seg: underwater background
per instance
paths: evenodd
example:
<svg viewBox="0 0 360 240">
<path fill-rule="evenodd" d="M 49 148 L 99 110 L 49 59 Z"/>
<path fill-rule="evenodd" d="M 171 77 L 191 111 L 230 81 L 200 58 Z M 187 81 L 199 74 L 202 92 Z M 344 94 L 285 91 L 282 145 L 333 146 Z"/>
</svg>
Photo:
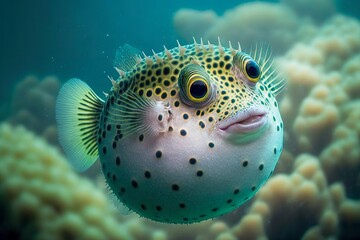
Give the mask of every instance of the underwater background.
<svg viewBox="0 0 360 240">
<path fill-rule="evenodd" d="M 1 75 L 0 108 L 0 239 L 198 239 L 360 239 L 360 21 L 360 2 L 348 0 L 221 1 L 84 1 L 75 2 L 53 1 L 16 1 L 3 3 L 0 12 L 0 69 Z M 55 100 L 61 85 L 69 78 L 78 77 L 93 86 L 98 94 L 109 89 L 111 84 L 107 76 L 118 76 L 112 65 L 116 48 L 127 43 L 149 54 L 163 50 L 163 45 L 170 49 L 177 46 L 176 39 L 182 44 L 193 43 L 192 37 L 216 43 L 219 36 L 224 46 L 230 40 L 235 47 L 238 41 L 246 51 L 259 42 L 268 42 L 272 47 L 276 64 L 289 83 L 278 99 L 285 128 L 284 149 L 274 174 L 253 199 L 234 212 L 212 220 L 190 225 L 169 225 L 146 220 L 135 214 L 121 216 L 107 197 L 104 181 L 98 165 L 79 175 L 69 166 L 59 146 L 55 121 Z"/>
</svg>

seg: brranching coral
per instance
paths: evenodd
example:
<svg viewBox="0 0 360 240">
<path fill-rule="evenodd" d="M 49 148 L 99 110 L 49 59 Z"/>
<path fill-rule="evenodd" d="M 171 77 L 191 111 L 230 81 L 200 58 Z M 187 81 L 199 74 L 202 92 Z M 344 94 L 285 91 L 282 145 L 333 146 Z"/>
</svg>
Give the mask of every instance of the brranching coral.
<svg viewBox="0 0 360 240">
<path fill-rule="evenodd" d="M 290 151 L 292 156 L 305 152 L 316 154 L 319 163 L 329 185 L 329 192 L 335 185 L 337 190 L 342 196 L 342 202 L 334 205 L 339 225 L 335 236 L 341 239 L 355 238 L 360 236 L 360 232 L 356 229 L 360 222 L 359 214 L 360 204 L 358 200 L 360 196 L 360 191 L 358 187 L 354 187 L 359 181 L 360 173 L 360 139 L 359 124 L 360 116 L 359 93 L 359 66 L 360 40 L 360 25 L 357 20 L 342 16 L 335 16 L 327 21 L 325 25 L 318 30 L 318 34 L 310 41 L 297 44 L 283 57 L 278 62 L 280 68 L 286 73 L 288 80 L 288 87 L 280 104 L 286 128 L 287 151 Z M 320 238 L 319 231 L 311 227 L 304 236 Z M 349 196 L 349 199 L 345 199 L 345 195 Z M 348 212 L 348 207 L 353 209 Z"/>
<path fill-rule="evenodd" d="M 21 127 L 14 128 L 7 124 L 0 124 L 0 192 L 1 226 L 0 235 L 1 239 L 130 239 L 123 226 L 119 226 L 114 211 L 104 195 L 100 190 L 95 188 L 93 183 L 76 175 L 66 161 L 57 150 Z"/>
</svg>

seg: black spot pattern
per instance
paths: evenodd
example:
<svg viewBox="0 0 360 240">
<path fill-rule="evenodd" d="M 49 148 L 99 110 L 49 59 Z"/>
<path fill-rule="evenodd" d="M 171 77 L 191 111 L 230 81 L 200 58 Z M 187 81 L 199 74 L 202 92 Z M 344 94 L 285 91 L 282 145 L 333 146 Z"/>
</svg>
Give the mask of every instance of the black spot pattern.
<svg viewBox="0 0 360 240">
<path fill-rule="evenodd" d="M 181 137 L 182 136 L 186 136 L 187 133 L 185 129 L 182 129 L 180 132 Z"/>
<path fill-rule="evenodd" d="M 119 166 L 121 162 L 121 160 L 119 156 L 117 156 L 115 161 L 117 166 Z"/>
<path fill-rule="evenodd" d="M 193 165 L 196 164 L 196 159 L 194 158 L 190 158 L 189 161 L 189 163 Z"/>
<path fill-rule="evenodd" d="M 198 125 L 196 129 L 200 131 L 211 129 L 220 121 L 227 117 L 230 117 L 241 109 L 251 106 L 255 103 L 264 105 L 266 107 L 277 108 L 277 102 L 272 100 L 273 96 L 267 83 L 261 82 L 256 85 L 256 91 L 235 77 L 232 72 L 234 68 L 232 59 L 233 55 L 227 49 L 222 55 L 215 45 L 212 50 L 203 50 L 195 51 L 194 47 L 185 46 L 186 54 L 180 57 L 177 50 L 171 50 L 173 56 L 169 61 L 165 54 L 159 53 L 159 58 L 167 61 L 157 60 L 153 57 L 153 64 L 146 65 L 144 60 L 125 76 L 121 76 L 121 90 L 112 95 L 107 104 L 112 104 L 104 110 L 105 119 L 108 114 L 107 110 L 117 105 L 126 104 L 124 100 L 117 99 L 118 93 L 123 94 L 129 88 L 144 99 L 149 98 L 158 101 L 162 99 L 169 102 L 175 113 L 180 113 L 181 120 L 187 120 L 188 124 L 193 121 Z M 102 161 L 103 169 L 109 182 L 117 182 L 117 192 L 121 197 L 123 202 L 136 210 L 147 212 L 146 217 L 166 222 L 188 222 L 198 221 L 216 216 L 241 205 L 243 200 L 247 200 L 253 193 L 249 193 L 250 188 L 255 193 L 257 182 L 253 182 L 254 185 L 223 186 L 229 195 L 213 205 L 191 215 L 192 203 L 182 198 L 188 189 L 181 179 L 174 176 L 167 183 L 167 191 L 178 197 L 178 201 L 168 203 L 159 198 L 156 202 L 138 202 L 132 206 L 130 197 L 133 191 L 140 195 L 142 190 L 155 182 L 158 177 L 153 168 L 147 169 L 139 169 L 139 172 L 124 180 L 120 171 L 124 171 L 127 161 L 115 155 L 112 159 L 118 168 L 105 170 L 105 165 Z M 203 108 L 188 108 L 188 103 L 184 104 L 179 98 L 177 81 L 180 70 L 191 62 L 189 56 L 204 67 L 216 86 L 218 99 Z M 97 139 L 98 143 L 107 143 L 107 146 L 99 146 L 103 154 L 111 155 L 118 152 L 111 150 L 122 147 L 120 140 L 126 132 L 127 124 L 121 125 L 113 122 L 107 123 L 102 120 Z M 207 159 L 202 159 L 195 151 L 193 157 L 188 156 L 180 161 L 196 180 L 195 182 L 203 184 L 211 175 L 204 167 Z M 171 122 L 166 133 L 172 136 L 190 138 L 194 134 L 188 129 L 180 128 Z M 239 164 L 239 172 L 258 170 L 267 173 L 264 169 L 264 163 L 250 163 L 246 160 L 242 159 Z M 220 151 L 220 146 L 216 139 L 209 139 L 212 141 L 198 143 L 210 151 Z M 167 160 L 166 149 L 158 148 L 151 154 L 153 159 L 160 159 Z M 140 146 L 145 146 L 152 140 L 151 136 L 146 136 L 146 143 L 144 133 L 140 131 L 136 137 Z M 278 155 L 281 151 L 281 145 L 269 149 L 269 155 Z M 278 133 L 283 128 L 282 123 L 271 114 Z M 183 215 L 176 216 L 175 220 L 167 215 L 172 211 L 182 211 Z M 157 120 L 161 122 L 167 119 L 161 114 L 157 114 Z M 164 164 L 165 161 L 158 160 L 153 164 Z M 267 168 L 273 169 L 273 166 L 265 162 Z M 173 115 L 178 119 L 179 115 Z M 172 134 L 168 133 L 176 129 Z M 125 186 L 128 192 L 125 194 Z"/>
<path fill-rule="evenodd" d="M 155 154 L 156 158 L 161 158 L 162 157 L 162 153 L 159 149 Z"/>
<path fill-rule="evenodd" d="M 151 179 L 151 173 L 149 171 L 145 171 L 144 176 L 149 179 L 150 177 Z"/>
<path fill-rule="evenodd" d="M 264 165 L 262 164 L 259 165 L 259 170 L 262 171 L 264 167 Z"/>
<path fill-rule="evenodd" d="M 179 191 L 180 187 L 176 184 L 173 184 L 172 186 L 172 190 L 177 191 Z"/>
<path fill-rule="evenodd" d="M 133 188 L 137 188 L 138 186 L 138 185 L 137 181 L 134 180 L 133 179 L 131 183 Z"/>
</svg>

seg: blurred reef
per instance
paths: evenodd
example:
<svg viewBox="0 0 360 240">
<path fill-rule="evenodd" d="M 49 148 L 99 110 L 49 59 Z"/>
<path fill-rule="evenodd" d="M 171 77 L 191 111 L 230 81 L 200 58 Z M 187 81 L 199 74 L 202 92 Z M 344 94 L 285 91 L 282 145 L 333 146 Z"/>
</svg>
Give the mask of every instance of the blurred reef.
<svg viewBox="0 0 360 240">
<path fill-rule="evenodd" d="M 274 175 L 253 199 L 236 211 L 216 219 L 192 225 L 167 225 L 146 220 L 135 215 L 120 215 L 107 198 L 103 179 L 100 172 L 96 178 L 91 171 L 91 179 L 72 170 L 64 157 L 58 144 L 55 120 L 55 98 L 62 82 L 52 75 L 41 79 L 35 76 L 27 76 L 14 87 L 13 97 L 8 104 L 10 111 L 1 113 L 4 120 L 0 126 L 0 239 L 128 239 L 171 240 L 194 239 L 198 240 L 275 239 L 360 239 L 360 23 L 358 19 L 338 13 L 339 1 L 284 0 L 278 3 L 258 2 L 245 3 L 227 11 L 221 17 L 213 10 L 202 11 L 191 9 L 180 9 L 174 15 L 174 28 L 180 38 L 190 42 L 193 36 L 216 42 L 219 35 L 224 46 L 230 40 L 234 45 L 239 41 L 246 51 L 257 42 L 268 41 L 274 47 L 276 65 L 288 80 L 288 85 L 280 97 L 279 102 L 285 128 L 285 146 Z"/>
</svg>

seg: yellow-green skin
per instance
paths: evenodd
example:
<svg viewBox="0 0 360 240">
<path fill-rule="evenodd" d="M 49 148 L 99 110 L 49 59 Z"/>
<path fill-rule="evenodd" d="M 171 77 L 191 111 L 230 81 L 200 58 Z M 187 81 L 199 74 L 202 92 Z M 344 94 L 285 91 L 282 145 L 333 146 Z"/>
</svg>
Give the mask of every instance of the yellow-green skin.
<svg viewBox="0 0 360 240">
<path fill-rule="evenodd" d="M 253 196 L 272 174 L 282 150 L 283 142 L 283 126 L 275 97 L 276 89 L 271 87 L 271 79 L 263 80 L 264 76 L 254 85 L 234 74 L 233 56 L 238 52 L 231 48 L 194 44 L 176 48 L 142 60 L 130 71 L 121 76 L 109 94 L 100 117 L 98 136 L 98 149 L 104 175 L 112 191 L 123 204 L 143 217 L 166 223 L 192 223 L 216 217 L 234 210 Z M 179 95 L 178 77 L 181 70 L 186 66 L 193 63 L 201 65 L 210 76 L 216 92 L 215 100 L 205 106 L 198 108 L 184 103 Z M 221 130 L 219 125 L 240 112 L 260 108 L 266 111 L 266 124 L 254 132 L 244 133 L 228 133 Z M 124 102 L 124 97 L 129 91 L 136 94 L 139 98 L 156 104 L 144 111 L 139 115 L 134 115 L 132 108 L 125 107 L 129 104 Z M 151 131 L 146 131 L 140 127 L 135 130 L 126 130 L 129 125 L 128 120 L 150 127 Z M 264 62 L 266 60 L 259 58 L 259 65 Z M 131 120 L 132 116 L 143 119 Z"/>
</svg>

